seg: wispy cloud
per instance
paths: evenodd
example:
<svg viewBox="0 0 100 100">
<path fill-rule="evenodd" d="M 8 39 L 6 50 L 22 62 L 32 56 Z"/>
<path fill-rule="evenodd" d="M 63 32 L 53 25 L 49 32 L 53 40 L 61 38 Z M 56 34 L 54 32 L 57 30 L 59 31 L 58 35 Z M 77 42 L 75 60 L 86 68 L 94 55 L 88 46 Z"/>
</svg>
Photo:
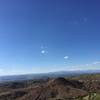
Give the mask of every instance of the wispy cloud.
<svg viewBox="0 0 100 100">
<path fill-rule="evenodd" d="M 42 46 L 41 44 L 40 49 L 47 49 L 47 46 L 43 45 Z"/>
<path fill-rule="evenodd" d="M 64 56 L 65 61 L 66 60 L 69 59 L 69 56 Z"/>
<path fill-rule="evenodd" d="M 90 64 L 86 64 L 74 66 L 63 66 L 53 65 L 52 67 L 50 66 L 43 66 L 43 68 L 45 69 L 41 70 L 41 65 L 40 67 L 38 66 L 39 67 L 34 67 L 33 70 L 34 73 L 46 73 L 51 72 L 64 71 L 80 71 L 93 70 L 99 69 L 99 67 L 97 68 L 98 67 L 92 67 L 90 66 L 94 64 L 92 63 Z M 96 66 L 96 64 L 94 65 Z"/>
<path fill-rule="evenodd" d="M 3 72 L 3 69 L 0 69 L 0 73 Z"/>
<path fill-rule="evenodd" d="M 36 67 L 34 68 L 34 72 L 39 73 L 40 72 L 40 73 L 46 73 L 46 72 L 56 72 L 56 71 L 86 71 L 86 70 L 95 70 L 100 68 L 95 67 L 97 64 L 96 63 L 94 67 L 91 67 L 91 65 L 93 65 L 94 62 L 90 64 L 77 65 L 77 66 L 63 66 L 62 67 L 57 65 L 53 65 L 52 67 L 50 67 L 49 66 L 47 67 L 47 66 L 44 66 L 44 70 L 41 70 L 41 67 L 39 68 L 39 67 Z M 53 67 L 53 68 L 52 68 Z"/>
<path fill-rule="evenodd" d="M 89 64 L 78 65 L 74 66 L 70 66 L 70 70 L 74 70 L 73 69 L 75 70 L 79 70 L 77 69 L 82 70 L 86 70 L 91 69 L 95 70 L 96 69 L 100 69 L 100 61 L 96 61 L 98 62 L 94 62 Z"/>
<path fill-rule="evenodd" d="M 77 25 L 85 24 L 88 20 L 88 18 L 86 17 L 81 17 L 70 21 L 70 24 Z"/>
<path fill-rule="evenodd" d="M 84 23 L 88 21 L 88 18 L 87 17 L 83 17 L 82 19 Z"/>
<path fill-rule="evenodd" d="M 100 64 L 100 61 L 97 61 L 92 64 L 96 65 L 94 64 Z"/>
<path fill-rule="evenodd" d="M 100 62 L 98 61 L 94 62 L 90 64 L 86 64 L 82 66 L 94 66 L 100 64 Z"/>
</svg>

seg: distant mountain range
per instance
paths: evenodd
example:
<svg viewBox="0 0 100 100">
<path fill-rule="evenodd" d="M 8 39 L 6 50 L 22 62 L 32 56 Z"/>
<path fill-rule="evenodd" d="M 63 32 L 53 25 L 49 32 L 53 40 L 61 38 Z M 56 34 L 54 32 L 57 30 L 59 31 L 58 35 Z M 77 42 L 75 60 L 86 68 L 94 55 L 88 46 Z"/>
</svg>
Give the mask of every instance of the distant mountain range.
<svg viewBox="0 0 100 100">
<path fill-rule="evenodd" d="M 18 81 L 25 80 L 38 79 L 52 78 L 60 77 L 69 76 L 74 76 L 84 74 L 91 74 L 100 73 L 100 70 L 76 70 L 78 71 L 74 70 L 76 71 L 66 71 L 52 72 L 47 73 L 33 74 L 17 75 L 12 75 L 4 76 L 0 76 L 0 83 L 8 81 Z"/>
</svg>

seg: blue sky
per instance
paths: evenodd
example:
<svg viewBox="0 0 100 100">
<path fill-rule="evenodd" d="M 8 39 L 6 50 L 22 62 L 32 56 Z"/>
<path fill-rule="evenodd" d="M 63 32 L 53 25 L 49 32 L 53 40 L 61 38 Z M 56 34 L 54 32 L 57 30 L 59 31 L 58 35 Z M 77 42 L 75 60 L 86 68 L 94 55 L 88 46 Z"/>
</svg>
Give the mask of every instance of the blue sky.
<svg viewBox="0 0 100 100">
<path fill-rule="evenodd" d="M 29 73 L 40 73 L 56 71 L 65 70 L 63 71 L 73 70 L 77 70 L 100 69 L 100 14 L 100 1 L 98 0 L 0 0 L 0 75 L 22 74 Z"/>
</svg>

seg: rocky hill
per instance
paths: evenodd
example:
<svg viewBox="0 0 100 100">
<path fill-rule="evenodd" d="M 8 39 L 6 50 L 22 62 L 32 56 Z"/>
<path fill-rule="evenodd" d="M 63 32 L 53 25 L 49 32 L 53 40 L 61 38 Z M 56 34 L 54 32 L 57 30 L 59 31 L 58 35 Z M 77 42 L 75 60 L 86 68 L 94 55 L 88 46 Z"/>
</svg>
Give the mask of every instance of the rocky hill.
<svg viewBox="0 0 100 100">
<path fill-rule="evenodd" d="M 43 80 L 32 80 L 16 82 L 12 82 L 4 83 L 0 84 L 0 100 L 97 100 L 98 99 L 93 99 L 94 95 L 94 93 L 100 93 L 100 83 L 99 79 L 95 78 L 91 80 L 91 78 L 84 78 L 83 79 L 79 77 L 70 78 L 64 79 L 66 78 L 59 77 L 59 78 Z M 91 77 L 90 75 L 89 77 Z M 99 98 L 98 100 L 100 100 Z M 86 99 L 85 98 L 86 96 Z"/>
</svg>

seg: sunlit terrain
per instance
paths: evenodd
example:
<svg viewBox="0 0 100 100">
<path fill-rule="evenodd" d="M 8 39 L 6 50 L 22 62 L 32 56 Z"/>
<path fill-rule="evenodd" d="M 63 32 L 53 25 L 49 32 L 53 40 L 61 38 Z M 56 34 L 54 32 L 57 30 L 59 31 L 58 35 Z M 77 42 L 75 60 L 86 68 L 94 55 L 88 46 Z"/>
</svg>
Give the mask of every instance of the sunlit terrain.
<svg viewBox="0 0 100 100">
<path fill-rule="evenodd" d="M 6 82 L 0 83 L 0 100 L 100 100 L 100 74 L 88 74 L 86 75 L 70 76 L 54 78 L 49 77 L 47 78 L 26 80 L 18 81 Z"/>
</svg>

